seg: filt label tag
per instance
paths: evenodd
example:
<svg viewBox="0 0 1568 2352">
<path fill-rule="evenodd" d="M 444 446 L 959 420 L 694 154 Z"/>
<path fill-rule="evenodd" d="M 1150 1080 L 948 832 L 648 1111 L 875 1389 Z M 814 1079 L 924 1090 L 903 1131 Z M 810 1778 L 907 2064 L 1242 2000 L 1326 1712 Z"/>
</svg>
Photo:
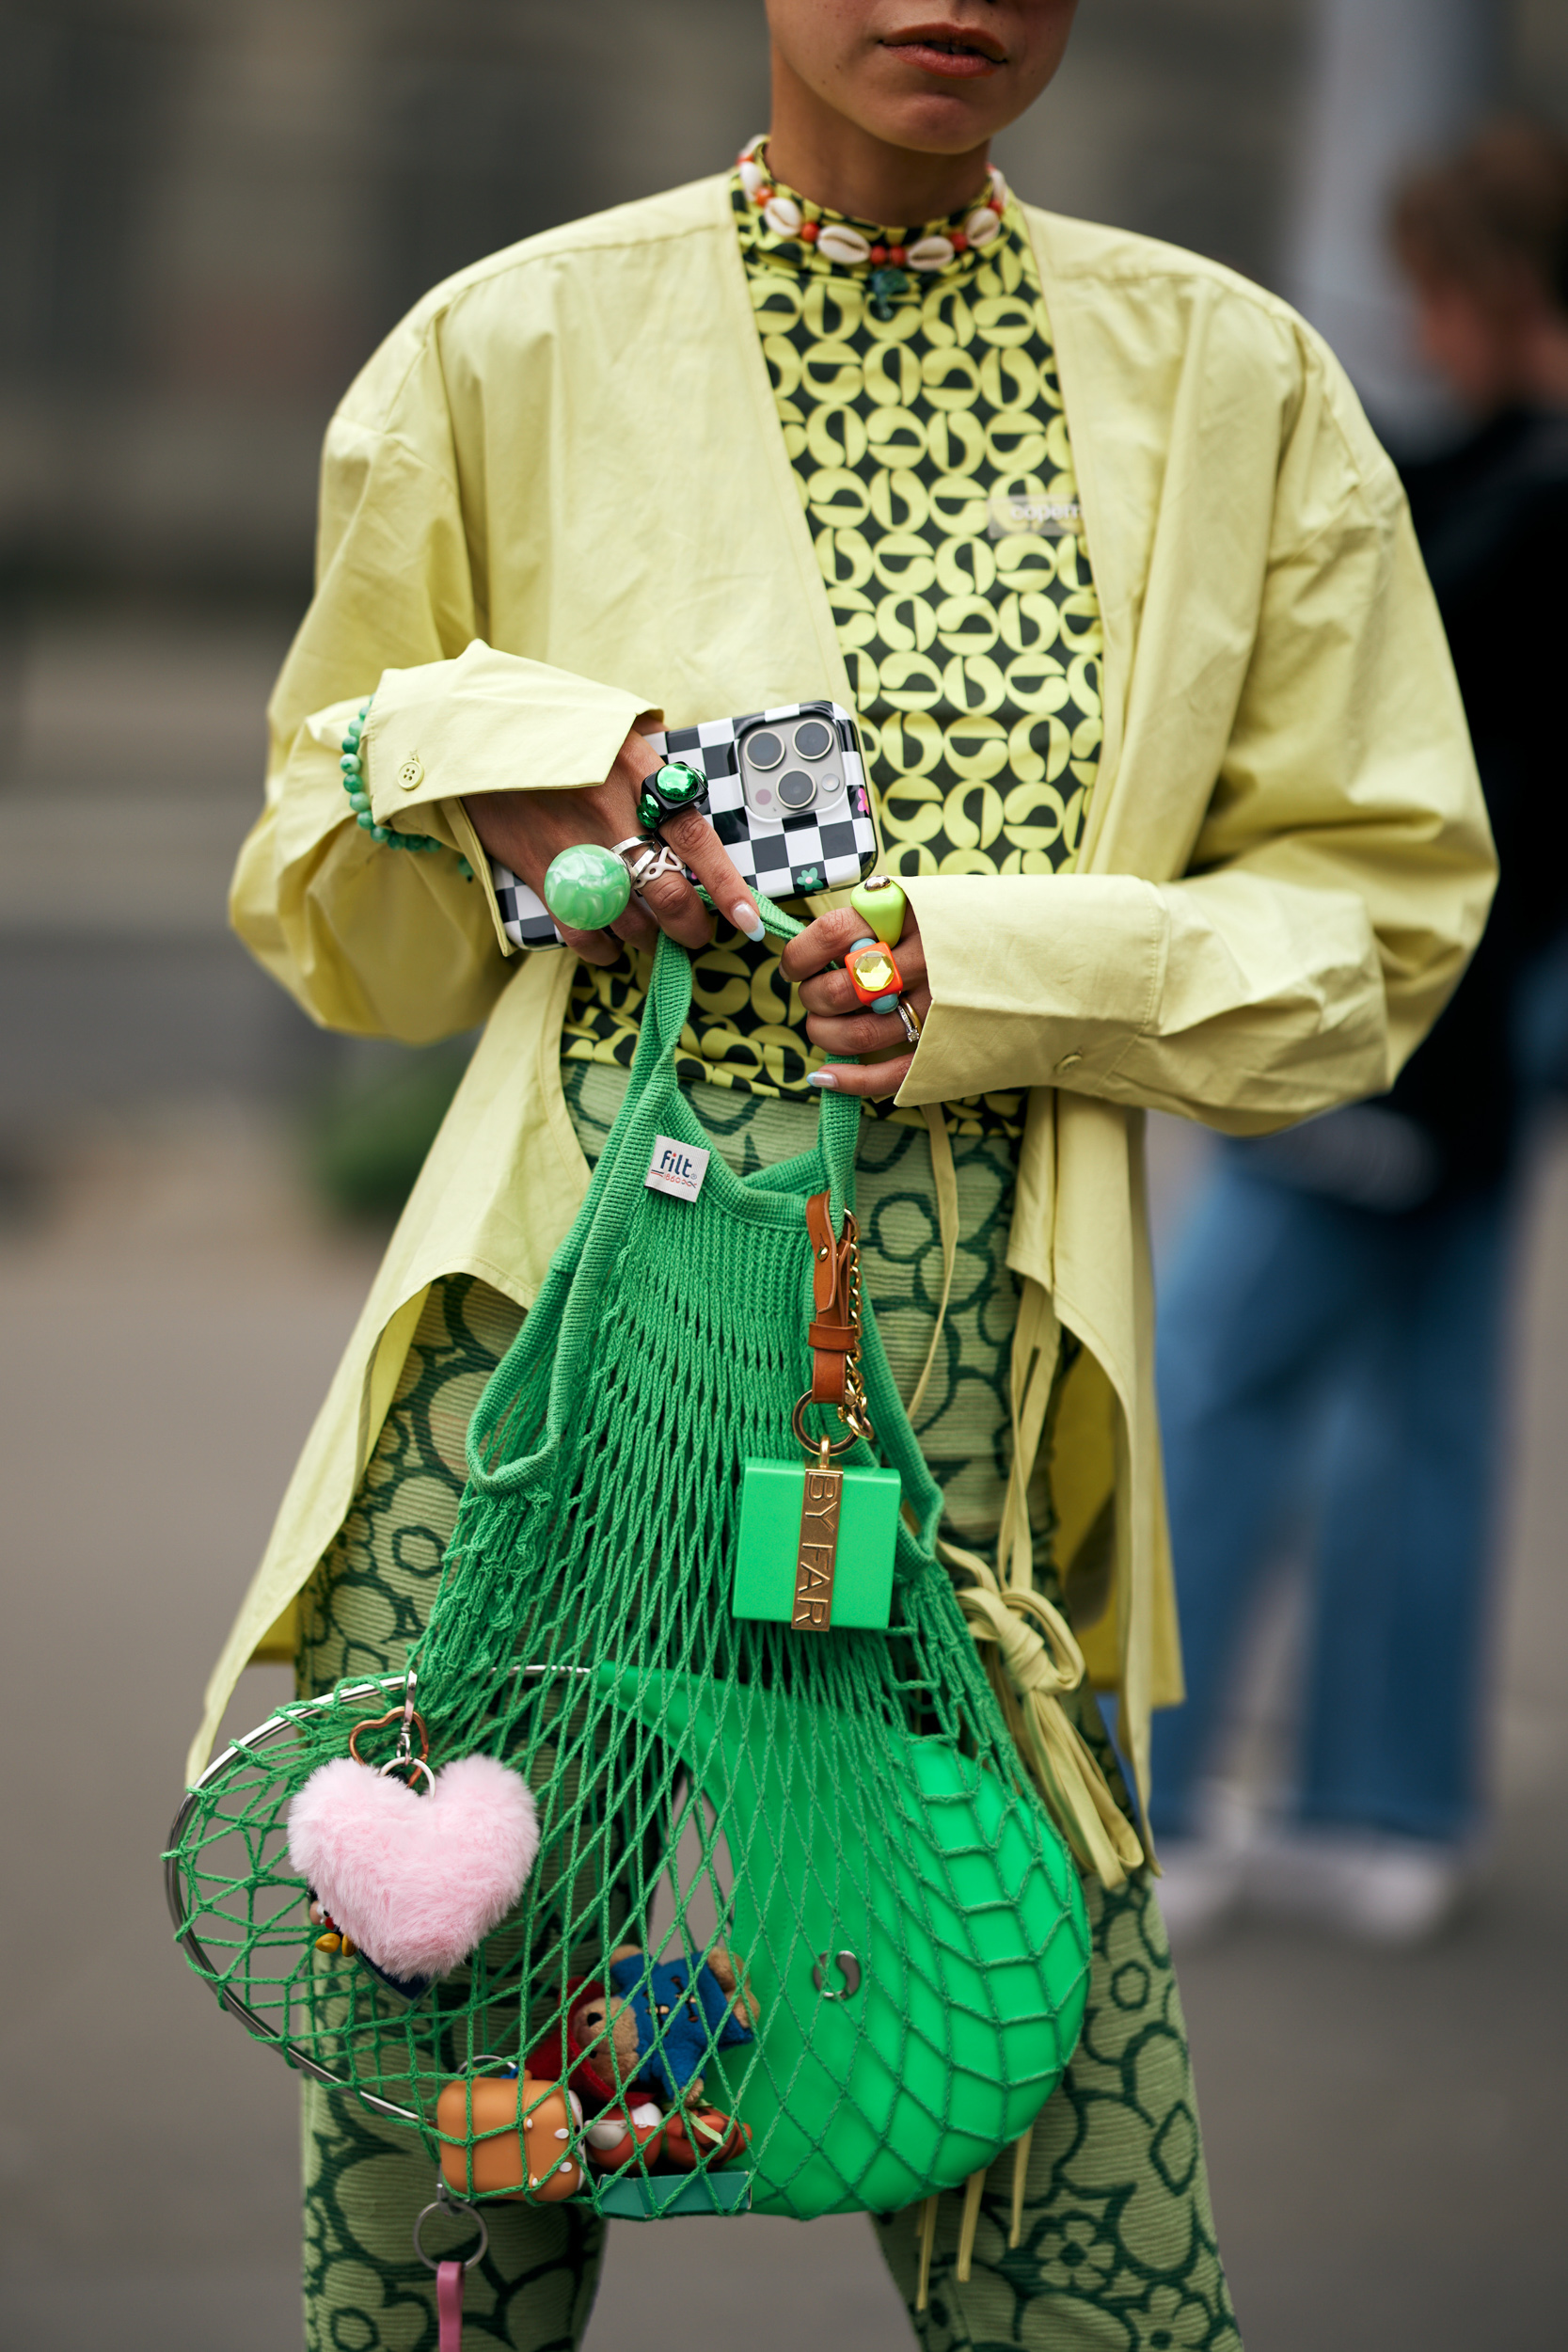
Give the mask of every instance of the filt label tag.
<svg viewBox="0 0 1568 2352">
<path fill-rule="evenodd" d="M 661 1135 L 656 1136 L 645 1183 L 647 1186 L 682 1200 L 696 1200 L 704 1183 L 710 1156 L 710 1152 Z"/>
</svg>

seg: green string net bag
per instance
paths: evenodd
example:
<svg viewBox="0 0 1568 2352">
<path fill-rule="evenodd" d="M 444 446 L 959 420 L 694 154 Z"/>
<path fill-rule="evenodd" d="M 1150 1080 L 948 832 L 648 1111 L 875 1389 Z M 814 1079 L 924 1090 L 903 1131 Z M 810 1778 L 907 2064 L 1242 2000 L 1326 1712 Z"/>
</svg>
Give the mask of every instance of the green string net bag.
<svg viewBox="0 0 1568 2352">
<path fill-rule="evenodd" d="M 825 1092 L 813 1150 L 741 1179 L 725 1165 L 675 1081 L 674 1054 L 691 997 L 689 959 L 661 937 L 628 1090 L 578 1217 L 470 1424 L 467 1483 L 429 1626 L 409 1657 L 432 1768 L 484 1754 L 523 1777 L 538 1807 L 539 1851 L 517 1904 L 456 1969 L 401 1990 L 324 1931 L 288 1851 L 288 1805 L 315 1769 L 356 1747 L 368 1765 L 390 1759 L 405 1706 L 403 1677 L 289 1707 L 221 1758 L 188 1795 L 165 1860 L 175 1921 L 191 1963 L 256 2037 L 416 2132 L 463 2192 L 484 2194 L 486 2142 L 513 2148 L 569 2064 L 625 2115 L 641 2101 L 695 2118 L 680 2171 L 641 2143 L 606 2157 L 593 2146 L 594 2105 L 552 2126 L 553 2167 L 526 2194 L 574 2194 L 607 2213 L 890 2211 L 964 2182 L 1029 2128 L 1072 2055 L 1085 1999 L 1090 1944 L 1081 1884 L 1066 1842 L 1025 1774 L 935 1545 L 942 1499 L 915 1444 L 868 1307 L 861 1312 L 861 1375 L 880 1456 L 902 1480 L 888 1627 L 807 1634 L 730 1612 L 742 1463 L 801 1459 L 791 1423 L 809 1376 L 814 1262 L 806 1202 L 826 1192 L 834 1235 L 852 1208 L 859 1101 Z M 649 1188 L 656 1141 L 712 1152 L 695 1199 Z M 875 1467 L 879 1454 L 856 1438 L 843 1466 Z M 800 928 L 764 904 L 775 937 Z"/>
</svg>

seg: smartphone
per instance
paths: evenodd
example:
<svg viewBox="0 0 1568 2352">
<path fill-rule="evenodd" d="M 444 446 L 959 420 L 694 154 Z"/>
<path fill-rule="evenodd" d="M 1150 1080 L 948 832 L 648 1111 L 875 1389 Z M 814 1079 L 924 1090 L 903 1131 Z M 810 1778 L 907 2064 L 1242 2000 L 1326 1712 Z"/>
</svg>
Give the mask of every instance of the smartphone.
<svg viewBox="0 0 1568 2352">
<path fill-rule="evenodd" d="M 694 805 L 710 820 L 745 882 L 776 900 L 854 883 L 870 872 L 878 855 L 863 753 L 855 719 L 846 708 L 823 699 L 657 733 L 647 739 L 654 751 L 706 771 L 708 790 Z M 564 943 L 541 898 L 494 859 L 492 874 L 507 936 L 520 947 L 552 947 Z"/>
</svg>

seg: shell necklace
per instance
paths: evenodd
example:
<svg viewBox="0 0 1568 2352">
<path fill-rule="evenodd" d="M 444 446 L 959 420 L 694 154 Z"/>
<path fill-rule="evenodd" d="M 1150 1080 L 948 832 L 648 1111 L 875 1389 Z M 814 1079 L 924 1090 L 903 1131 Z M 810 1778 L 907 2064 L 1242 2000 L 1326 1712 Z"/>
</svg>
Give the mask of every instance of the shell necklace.
<svg viewBox="0 0 1568 2352">
<path fill-rule="evenodd" d="M 844 219 L 807 217 L 800 200 L 774 185 L 762 160 L 766 138 L 760 135 L 740 151 L 736 173 L 748 199 L 778 236 L 798 240 L 834 264 L 849 269 L 869 268 L 873 315 L 884 321 L 893 315 L 892 298 L 911 290 L 910 271 L 929 275 L 944 269 L 969 249 L 984 249 L 999 235 L 1009 191 L 998 167 L 989 166 L 990 193 L 949 232 L 929 232 L 910 244 L 874 240 Z"/>
</svg>

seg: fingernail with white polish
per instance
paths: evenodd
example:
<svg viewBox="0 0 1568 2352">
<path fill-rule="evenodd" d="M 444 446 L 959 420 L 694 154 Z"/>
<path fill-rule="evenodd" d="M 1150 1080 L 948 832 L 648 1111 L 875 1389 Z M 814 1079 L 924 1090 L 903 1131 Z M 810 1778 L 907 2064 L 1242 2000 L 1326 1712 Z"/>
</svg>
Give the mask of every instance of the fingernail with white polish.
<svg viewBox="0 0 1568 2352">
<path fill-rule="evenodd" d="M 809 1073 L 807 1082 L 809 1086 L 822 1089 L 836 1089 L 839 1083 L 836 1073 L 830 1070 L 823 1069 Z"/>
<path fill-rule="evenodd" d="M 732 917 L 737 929 L 753 943 L 762 941 L 766 935 L 765 927 L 753 909 L 739 901 L 732 910 Z"/>
</svg>

